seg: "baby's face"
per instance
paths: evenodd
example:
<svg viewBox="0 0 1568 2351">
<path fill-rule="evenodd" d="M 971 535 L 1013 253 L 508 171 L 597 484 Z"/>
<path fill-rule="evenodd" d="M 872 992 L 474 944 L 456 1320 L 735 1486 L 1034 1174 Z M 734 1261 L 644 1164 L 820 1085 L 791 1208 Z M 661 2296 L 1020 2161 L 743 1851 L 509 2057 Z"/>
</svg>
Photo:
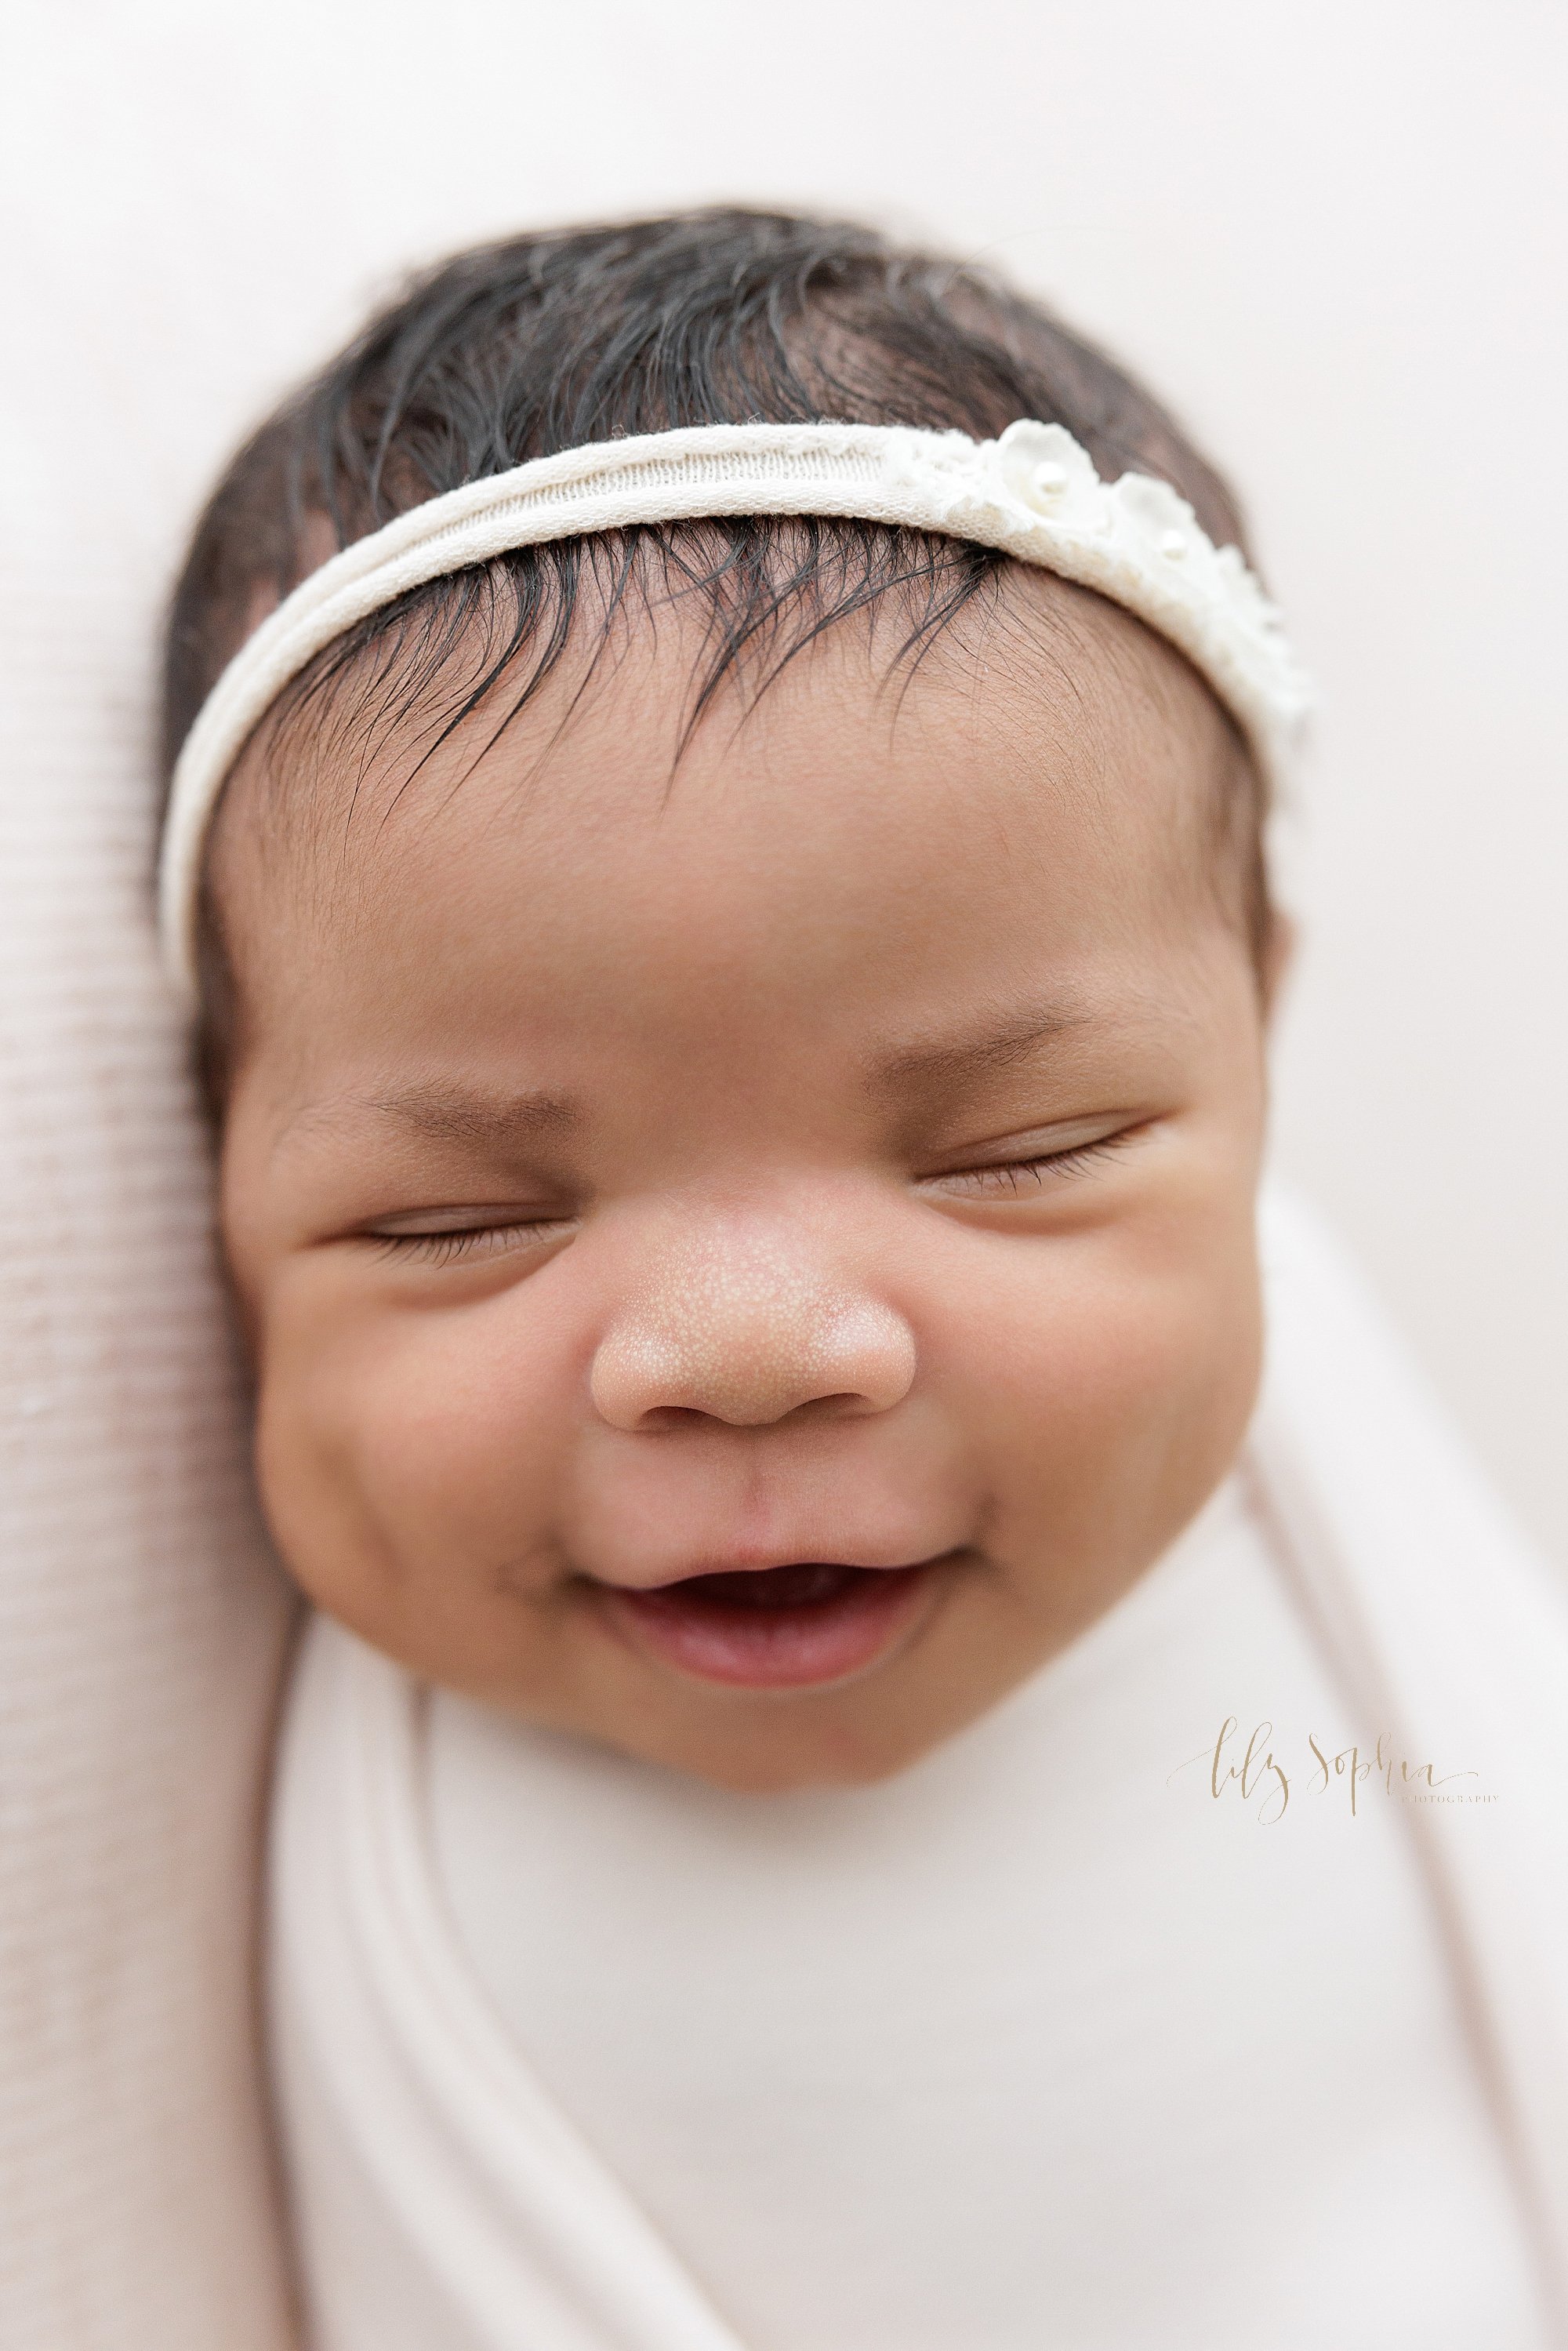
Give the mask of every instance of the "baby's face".
<svg viewBox="0 0 1568 2351">
<path fill-rule="evenodd" d="M 267 814 L 251 774 L 232 786 L 216 856 L 247 1019 L 223 1151 L 224 1230 L 258 1372 L 260 1483 L 281 1552 L 315 1602 L 431 1680 L 727 1785 L 764 1790 L 885 1774 L 974 1718 L 1110 1605 L 1173 1539 L 1232 1461 L 1255 1392 L 1260 1322 L 1252 1209 L 1264 1107 L 1260 993 L 1240 929 L 1203 881 L 1205 828 L 1228 743 L 1218 710 L 1178 657 L 1121 613 L 1044 577 L 1009 587 L 1007 627 L 973 621 L 889 684 L 852 624 L 792 663 L 747 717 L 721 701 L 671 772 L 696 641 L 666 614 L 590 680 L 567 671 L 487 749 L 494 719 L 468 725 L 407 788 L 408 744 L 295 759 L 283 814 Z"/>
</svg>

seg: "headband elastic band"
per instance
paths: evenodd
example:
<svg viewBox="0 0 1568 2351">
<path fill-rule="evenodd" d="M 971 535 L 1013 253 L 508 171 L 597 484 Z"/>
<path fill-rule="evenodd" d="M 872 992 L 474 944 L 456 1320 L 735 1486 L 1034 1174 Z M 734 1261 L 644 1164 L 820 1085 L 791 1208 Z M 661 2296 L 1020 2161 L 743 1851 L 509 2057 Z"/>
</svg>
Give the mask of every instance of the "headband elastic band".
<svg viewBox="0 0 1568 2351">
<path fill-rule="evenodd" d="M 235 653 L 200 709 L 176 764 L 161 855 L 160 925 L 169 972 L 188 999 L 195 998 L 194 914 L 204 841 L 225 778 L 253 730 L 282 690 L 336 637 L 411 590 L 516 549 L 632 526 L 736 516 L 841 517 L 935 532 L 979 543 L 1097 590 L 1139 617 L 1188 656 L 1241 726 L 1271 783 L 1279 782 L 1311 700 L 1307 683 L 1287 643 L 1280 616 L 1236 548 L 1215 549 L 1186 502 L 1166 482 L 1136 472 L 1103 483 L 1086 452 L 1061 426 L 1019 420 L 993 442 L 904 427 L 762 423 L 695 427 L 591 444 L 476 481 L 417 507 L 332 558 L 297 587 Z"/>
</svg>

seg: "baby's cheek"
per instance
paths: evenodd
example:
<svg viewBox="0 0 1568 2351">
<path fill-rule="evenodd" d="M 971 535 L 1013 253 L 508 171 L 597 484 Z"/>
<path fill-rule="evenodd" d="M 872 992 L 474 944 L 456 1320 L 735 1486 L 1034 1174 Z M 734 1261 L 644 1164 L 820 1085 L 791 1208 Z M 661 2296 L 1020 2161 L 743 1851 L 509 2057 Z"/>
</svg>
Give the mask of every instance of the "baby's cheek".
<svg viewBox="0 0 1568 2351">
<path fill-rule="evenodd" d="M 270 1521 L 288 1565 L 316 1603 L 419 1665 L 487 1636 L 483 1617 L 516 1617 L 518 1597 L 546 1582 L 554 1507 L 554 1467 L 565 1455 L 561 1377 L 546 1346 L 521 1345 L 493 1301 L 465 1310 L 280 1319 L 268 1332 L 262 1362 L 257 1468 Z"/>
<path fill-rule="evenodd" d="M 1255 1388 L 1259 1350 L 1257 1279 L 1249 1239 L 1214 1236 L 1214 1246 L 1168 1247 L 1136 1234 L 1112 1234 L 1024 1251 L 992 1301 L 992 1337 L 975 1352 L 970 1378 L 986 1408 L 976 1415 L 977 1442 L 988 1452 L 1003 1544 L 1030 1557 L 1042 1548 L 1065 1567 L 1069 1559 L 1113 1577 L 1124 1560 L 1141 1564 L 1166 1542 L 1222 1475 L 1241 1439 Z"/>
</svg>

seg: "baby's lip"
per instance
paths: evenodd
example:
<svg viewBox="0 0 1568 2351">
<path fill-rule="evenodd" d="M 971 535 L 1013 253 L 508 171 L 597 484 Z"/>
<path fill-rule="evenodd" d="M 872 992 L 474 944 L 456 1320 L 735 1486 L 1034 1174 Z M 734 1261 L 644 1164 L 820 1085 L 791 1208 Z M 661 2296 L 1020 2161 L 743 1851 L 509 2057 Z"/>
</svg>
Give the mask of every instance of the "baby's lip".
<svg viewBox="0 0 1568 2351">
<path fill-rule="evenodd" d="M 808 1559 L 701 1568 L 654 1585 L 597 1585 L 606 1625 L 644 1656 L 696 1680 L 741 1687 L 803 1690 L 852 1679 L 887 1657 L 919 1625 L 940 1587 L 935 1578 L 941 1562 L 955 1566 L 966 1554 L 951 1550 L 915 1560 L 866 1563 Z"/>
<path fill-rule="evenodd" d="M 760 1574 L 786 1568 L 850 1569 L 894 1573 L 931 1565 L 953 1555 L 955 1545 L 944 1544 L 916 1552 L 891 1553 L 874 1546 L 837 1548 L 831 1552 L 801 1549 L 738 1554 L 711 1554 L 656 1575 L 635 1573 L 585 1572 L 587 1581 L 611 1590 L 636 1593 L 668 1591 L 696 1579 Z"/>
</svg>

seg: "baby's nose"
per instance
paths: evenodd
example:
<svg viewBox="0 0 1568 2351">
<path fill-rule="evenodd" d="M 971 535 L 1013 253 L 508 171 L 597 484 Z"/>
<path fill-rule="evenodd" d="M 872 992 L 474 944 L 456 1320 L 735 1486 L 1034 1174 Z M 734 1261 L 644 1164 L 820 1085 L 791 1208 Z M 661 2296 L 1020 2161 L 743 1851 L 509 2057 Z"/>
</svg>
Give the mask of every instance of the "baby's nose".
<svg viewBox="0 0 1568 2351">
<path fill-rule="evenodd" d="M 762 1426 L 810 1406 L 847 1416 L 887 1411 L 909 1392 L 916 1369 L 914 1335 L 904 1319 L 883 1301 L 833 1280 L 811 1259 L 800 1237 L 733 1227 L 673 1251 L 650 1285 L 613 1318 L 596 1352 L 591 1372 L 591 1394 L 601 1418 L 618 1428 L 646 1430 L 664 1425 L 664 1415 L 697 1414 L 737 1426 Z"/>
</svg>

